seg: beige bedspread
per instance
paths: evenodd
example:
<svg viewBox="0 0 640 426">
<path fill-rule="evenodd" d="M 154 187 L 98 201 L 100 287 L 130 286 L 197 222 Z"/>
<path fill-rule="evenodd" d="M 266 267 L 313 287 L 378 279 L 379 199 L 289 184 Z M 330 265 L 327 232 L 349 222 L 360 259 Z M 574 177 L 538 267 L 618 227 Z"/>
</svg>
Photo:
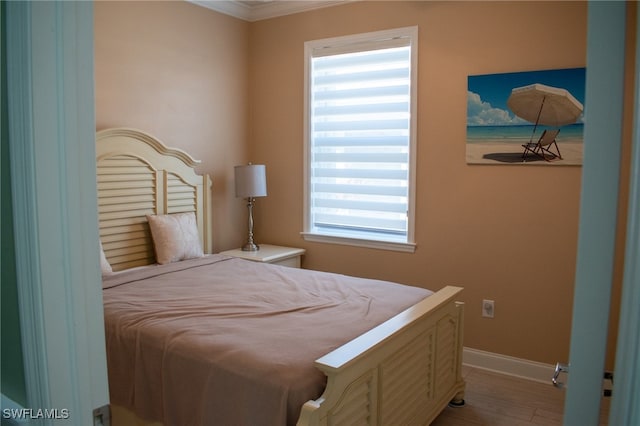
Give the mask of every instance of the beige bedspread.
<svg viewBox="0 0 640 426">
<path fill-rule="evenodd" d="M 109 383 L 111 401 L 128 408 L 144 419 L 161 421 L 168 425 L 247 425 L 254 426 L 295 424 L 303 403 L 322 394 L 327 379 L 314 366 L 313 361 L 431 294 L 428 290 L 380 281 L 258 263 L 213 254 L 204 258 L 120 273 L 103 278 Z"/>
</svg>

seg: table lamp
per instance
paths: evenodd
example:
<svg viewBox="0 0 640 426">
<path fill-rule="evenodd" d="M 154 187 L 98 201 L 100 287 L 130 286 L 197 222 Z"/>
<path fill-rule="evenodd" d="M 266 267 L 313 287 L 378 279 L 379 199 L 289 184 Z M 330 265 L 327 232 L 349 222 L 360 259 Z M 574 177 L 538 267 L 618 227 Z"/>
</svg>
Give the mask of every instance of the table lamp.
<svg viewBox="0 0 640 426">
<path fill-rule="evenodd" d="M 249 231 L 247 243 L 242 248 L 243 251 L 259 251 L 259 246 L 253 241 L 253 208 L 256 197 L 263 197 L 267 195 L 266 180 L 266 169 L 265 165 L 254 165 L 250 163 L 247 165 L 239 166 L 235 166 L 235 192 L 237 198 L 247 198 L 248 216 L 248 223 Z"/>
</svg>

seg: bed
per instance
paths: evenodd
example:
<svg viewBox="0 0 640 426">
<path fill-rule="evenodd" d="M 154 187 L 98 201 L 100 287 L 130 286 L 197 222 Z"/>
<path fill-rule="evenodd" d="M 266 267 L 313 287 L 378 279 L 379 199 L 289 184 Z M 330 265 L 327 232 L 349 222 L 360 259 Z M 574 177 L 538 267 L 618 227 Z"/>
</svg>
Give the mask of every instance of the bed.
<svg viewBox="0 0 640 426">
<path fill-rule="evenodd" d="M 100 235 L 103 260 L 103 290 L 112 419 L 113 425 L 286 425 L 392 425 L 430 423 L 448 403 L 463 404 L 464 384 L 461 374 L 464 305 L 456 300 L 463 289 L 449 285 L 435 292 L 394 283 L 247 261 L 211 252 L 210 177 L 195 172 L 198 162 L 182 150 L 169 148 L 151 135 L 130 128 L 100 130 L 97 135 L 97 168 Z M 189 238 L 197 240 L 201 254 L 172 258 L 167 256 L 156 224 L 188 219 Z"/>
</svg>

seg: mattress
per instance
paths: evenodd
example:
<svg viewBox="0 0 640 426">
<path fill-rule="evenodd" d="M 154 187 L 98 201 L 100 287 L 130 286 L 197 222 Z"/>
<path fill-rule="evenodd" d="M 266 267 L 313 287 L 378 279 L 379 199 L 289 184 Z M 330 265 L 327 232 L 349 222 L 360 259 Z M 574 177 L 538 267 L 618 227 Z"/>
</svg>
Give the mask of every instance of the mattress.
<svg viewBox="0 0 640 426">
<path fill-rule="evenodd" d="M 296 423 L 302 406 L 306 401 L 321 397 L 327 378 L 313 366 L 315 360 L 432 294 L 429 290 L 389 282 L 253 262 L 221 255 L 210 255 L 202 258 L 122 272 L 103 277 L 103 289 L 110 396 L 113 403 L 127 407 L 143 419 L 160 421 L 167 425 L 290 425 Z"/>
</svg>

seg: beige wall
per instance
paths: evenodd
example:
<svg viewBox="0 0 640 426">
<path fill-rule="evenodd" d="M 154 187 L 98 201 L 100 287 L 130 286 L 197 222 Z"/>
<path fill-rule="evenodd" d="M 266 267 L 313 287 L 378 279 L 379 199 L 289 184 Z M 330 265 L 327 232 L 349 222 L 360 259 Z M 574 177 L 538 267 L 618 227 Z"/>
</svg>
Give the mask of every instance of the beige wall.
<svg viewBox="0 0 640 426">
<path fill-rule="evenodd" d="M 568 353 L 577 240 L 581 167 L 471 166 L 465 163 L 467 75 L 585 66 L 586 58 L 586 2 L 359 2 L 263 21 L 248 23 L 181 1 L 177 2 L 95 2 L 96 113 L 98 129 L 125 125 L 146 131 L 202 160 L 200 171 L 212 174 L 214 181 L 214 251 L 240 246 L 246 235 L 246 207 L 233 195 L 233 166 L 248 161 L 267 164 L 269 197 L 258 199 L 256 210 L 256 241 L 306 247 L 305 267 L 397 281 L 436 290 L 446 284 L 463 285 L 466 310 L 465 346 L 547 363 L 568 359 Z M 416 253 L 410 254 L 306 242 L 301 239 L 303 190 L 303 43 L 308 40 L 412 25 L 419 25 L 419 117 L 417 186 Z M 496 300 L 496 319 L 480 318 L 481 299 Z"/>
<path fill-rule="evenodd" d="M 95 85 L 97 130 L 113 127 L 133 127 L 150 133 L 169 145 L 183 149 L 202 162 L 197 171 L 211 174 L 213 181 L 213 226 L 215 251 L 240 245 L 245 235 L 245 207 L 241 199 L 236 201 L 233 186 L 233 166 L 247 162 L 248 76 L 248 23 L 183 1 L 165 2 L 140 2 L 100 1 L 94 4 L 95 49 Z"/>
<path fill-rule="evenodd" d="M 303 262 L 305 267 L 397 281 L 436 290 L 447 284 L 465 286 L 464 299 L 466 303 L 465 346 L 548 363 L 568 359 L 581 177 L 581 167 L 471 166 L 465 163 L 467 80 L 468 75 L 586 66 L 586 4 L 581 2 L 409 2 L 361 2 L 253 23 L 251 27 L 250 130 L 251 158 L 268 166 L 269 197 L 259 200 L 256 222 L 258 240 L 304 247 L 309 251 Z M 419 73 L 416 234 L 417 250 L 412 254 L 307 242 L 301 240 L 303 192 L 303 43 L 308 40 L 414 25 L 419 26 Z M 496 319 L 480 318 L 482 298 L 496 300 Z"/>
</svg>

